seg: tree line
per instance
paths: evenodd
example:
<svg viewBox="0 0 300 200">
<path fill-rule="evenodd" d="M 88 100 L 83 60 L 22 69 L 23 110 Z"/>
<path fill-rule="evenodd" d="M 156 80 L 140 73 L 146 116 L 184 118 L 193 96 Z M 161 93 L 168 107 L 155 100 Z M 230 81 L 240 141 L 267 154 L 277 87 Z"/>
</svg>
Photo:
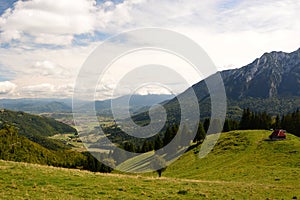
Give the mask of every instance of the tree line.
<svg viewBox="0 0 300 200">
<path fill-rule="evenodd" d="M 298 110 L 288 114 L 284 115 L 271 116 L 265 112 L 254 112 L 248 108 L 243 110 L 242 118 L 239 121 L 231 119 L 226 119 L 223 126 L 222 132 L 228 132 L 234 130 L 240 130 L 263 129 L 267 130 L 274 129 L 283 129 L 290 133 L 300 137 L 300 111 Z M 128 141 L 122 144 L 121 147 L 125 150 L 132 152 L 142 153 L 154 150 L 157 150 L 162 148 L 171 142 L 177 133 L 179 128 L 177 124 L 172 125 L 167 127 L 162 135 L 157 135 L 154 139 L 150 140 L 146 140 L 141 146 L 137 146 L 132 144 Z M 195 143 L 200 143 L 204 140 L 210 124 L 211 124 L 210 118 L 206 118 L 205 120 L 199 123 L 198 129 L 195 137 L 193 141 Z M 190 134 L 187 129 L 183 131 L 182 135 L 186 134 Z M 215 119 L 214 123 L 218 123 Z"/>
<path fill-rule="evenodd" d="M 239 129 L 243 130 L 252 129 L 283 129 L 290 133 L 300 137 L 300 112 L 298 109 L 295 111 L 291 113 L 284 115 L 278 115 L 275 117 L 273 117 L 265 112 L 260 113 L 258 112 L 253 112 L 248 108 L 244 109 L 242 117 L 239 124 Z"/>
</svg>

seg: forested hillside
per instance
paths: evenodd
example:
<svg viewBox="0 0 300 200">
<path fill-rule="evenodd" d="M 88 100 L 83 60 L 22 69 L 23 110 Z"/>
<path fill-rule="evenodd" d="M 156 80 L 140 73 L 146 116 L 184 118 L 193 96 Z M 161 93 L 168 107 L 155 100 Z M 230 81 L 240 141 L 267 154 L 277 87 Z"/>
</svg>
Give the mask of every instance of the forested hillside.
<svg viewBox="0 0 300 200">
<path fill-rule="evenodd" d="M 18 130 L 16 127 L 6 124 L 4 124 L 0 130 L 0 159 L 20 162 L 37 163 L 35 164 L 49 165 L 59 167 L 84 169 L 92 171 L 105 172 L 110 172 L 111 169 L 102 164 L 95 158 L 91 154 L 87 152 L 82 153 L 74 151 L 70 149 L 58 149 L 54 150 L 40 145 L 30 140 L 25 137 L 18 134 Z M 98 155 L 101 156 L 101 154 Z"/>
<path fill-rule="evenodd" d="M 78 153 L 74 152 L 70 150 L 62 150 L 56 151 L 48 149 L 30 140 L 23 136 L 18 135 L 18 131 L 15 127 L 8 125 L 4 125 L 2 129 L 0 129 L 0 147 L 1 145 L 0 154 L 0 159 L 15 161 L 33 163 L 48 165 L 66 167 L 70 167 L 83 166 L 84 156 Z"/>
<path fill-rule="evenodd" d="M 18 133 L 23 136 L 47 148 L 55 150 L 58 149 L 64 149 L 68 147 L 62 143 L 56 140 L 53 140 L 47 137 L 57 134 L 73 133 L 75 134 L 77 133 L 76 129 L 70 126 L 55 120 L 54 119 L 36 115 L 28 114 L 29 113 L 11 111 L 2 109 L 0 112 L 0 128 L 5 124 L 9 124 L 14 126 L 14 127 L 18 128 Z"/>
</svg>

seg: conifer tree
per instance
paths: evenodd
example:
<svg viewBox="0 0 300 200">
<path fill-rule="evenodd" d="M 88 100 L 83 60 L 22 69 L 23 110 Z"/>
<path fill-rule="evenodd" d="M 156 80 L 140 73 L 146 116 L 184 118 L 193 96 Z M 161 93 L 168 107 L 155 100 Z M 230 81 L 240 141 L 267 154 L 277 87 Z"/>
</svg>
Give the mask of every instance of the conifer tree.
<svg viewBox="0 0 300 200">
<path fill-rule="evenodd" d="M 196 135 L 193 141 L 194 142 L 199 143 L 205 139 L 206 135 L 204 128 L 202 124 L 203 123 L 199 123 Z"/>
</svg>

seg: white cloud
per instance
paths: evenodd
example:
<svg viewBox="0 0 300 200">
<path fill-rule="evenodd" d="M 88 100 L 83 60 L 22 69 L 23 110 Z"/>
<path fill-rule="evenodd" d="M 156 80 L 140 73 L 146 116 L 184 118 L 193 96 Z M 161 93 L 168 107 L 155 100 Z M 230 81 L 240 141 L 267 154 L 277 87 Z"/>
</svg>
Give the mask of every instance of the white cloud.
<svg viewBox="0 0 300 200">
<path fill-rule="evenodd" d="M 91 0 L 61 0 L 54 3 L 52 0 L 34 0 L 30 1 L 17 1 L 13 10 L 9 9 L 0 19 L 1 39 L 2 42 L 9 42 L 13 39 L 20 39 L 29 35 L 35 37 L 35 42 L 45 44 L 55 44 L 59 45 L 70 44 L 73 38 L 74 34 L 80 34 L 92 32 L 94 27 L 94 18 L 92 13 L 95 8 L 95 1 Z"/>
<path fill-rule="evenodd" d="M 33 66 L 33 70 L 36 74 L 40 74 L 42 76 L 51 76 L 55 78 L 69 78 L 70 74 L 69 73 L 66 69 L 59 65 L 50 61 L 46 60 L 44 61 L 37 61 Z"/>
<path fill-rule="evenodd" d="M 64 85 L 60 85 L 56 86 L 57 90 L 60 91 L 62 90 L 63 91 L 66 93 L 70 94 L 71 96 L 73 94 L 74 86 L 74 84 L 66 84 Z"/>
<path fill-rule="evenodd" d="M 104 36 L 117 34 L 122 31 L 143 27 L 160 27 L 177 31 L 191 38 L 204 48 L 216 64 L 219 69 L 240 67 L 249 63 L 266 52 L 276 50 L 290 52 L 299 48 L 300 44 L 298 39 L 300 32 L 300 11 L 300 0 L 268 0 L 262 1 L 254 0 L 250 1 L 242 0 L 238 1 L 226 0 L 166 0 L 162 1 L 152 0 L 126 0 L 120 3 L 115 3 L 111 1 L 104 1 L 96 5 L 94 0 L 61 0 L 54 3 L 50 0 L 33 0 L 29 1 L 19 1 L 14 8 L 7 10 L 0 18 L 0 43 L 8 42 L 11 46 L 7 48 L 0 48 L 0 64 L 15 73 L 13 83 L 24 88 L 15 88 L 21 95 L 29 95 L 24 90 L 30 91 L 38 96 L 38 88 L 27 87 L 46 84 L 53 85 L 48 92 L 41 92 L 40 95 L 46 95 L 50 97 L 57 94 L 71 95 L 74 82 L 81 66 L 87 57 Z M 102 33 L 103 37 L 95 42 L 86 38 L 94 35 L 96 31 Z M 88 44 L 84 47 L 71 45 L 74 38 Z M 61 45 L 62 49 L 51 49 L 38 44 Z M 87 34 L 82 39 L 78 38 L 77 34 Z M 110 86 L 110 81 L 106 85 Z"/>
<path fill-rule="evenodd" d="M 3 81 L 5 82 L 0 82 L 0 95 L 8 94 L 13 92 L 17 86 L 15 86 L 17 85 L 9 81 Z"/>
<path fill-rule="evenodd" d="M 87 57 L 92 51 L 95 47 L 96 44 L 92 44 L 86 47 L 70 47 L 62 49 L 51 49 L 39 48 L 27 50 L 21 47 L 11 48 L 8 49 L 0 48 L 0 61 L 2 66 L 4 66 L 11 71 L 15 73 L 15 76 L 18 80 L 26 78 L 29 81 L 35 81 L 29 79 L 32 77 L 41 76 L 45 78 L 55 78 L 55 82 L 58 77 L 59 78 L 64 77 L 68 78 L 68 81 L 73 81 L 81 66 L 84 62 Z M 55 74 L 60 75 L 57 77 L 55 75 Z"/>
<path fill-rule="evenodd" d="M 113 6 L 111 4 L 108 6 L 104 4 L 98 8 L 97 13 L 98 18 L 97 23 L 98 27 L 97 28 L 103 31 L 107 31 L 112 32 L 123 30 L 127 28 L 134 28 L 142 26 L 153 26 L 168 27 L 173 28 L 179 25 L 187 25 L 192 23 L 195 25 L 194 23 L 202 24 L 208 24 L 208 20 L 209 21 L 213 20 L 214 16 L 213 17 L 214 12 L 212 8 L 216 1 L 212 1 L 204 0 L 205 1 L 193 0 L 186 1 L 180 0 L 167 0 L 163 1 L 151 0 L 139 0 L 135 1 L 125 0 L 124 2 Z"/>
<path fill-rule="evenodd" d="M 7 93 L 6 97 L 17 98 L 21 98 L 19 97 L 26 98 L 67 98 L 72 96 L 74 87 L 72 84 L 68 84 L 62 85 L 64 84 L 56 85 L 48 83 L 42 83 L 40 84 L 30 85 L 24 86 L 14 87 L 13 92 Z M 1 82 L 0 84 L 0 91 L 1 89 Z"/>
<path fill-rule="evenodd" d="M 32 85 L 21 88 L 25 91 L 30 92 L 44 92 L 48 91 L 51 92 L 54 88 L 54 86 L 50 84 L 46 83 L 38 85 Z"/>
<path fill-rule="evenodd" d="M 98 43 L 93 43 L 85 47 L 70 47 L 62 49 L 50 49 L 40 48 L 25 50 L 21 47 L 7 48 L 9 49 L 0 48 L 0 61 L 2 68 L 8 69 L 14 74 L 13 81 L 18 87 L 16 88 L 15 92 L 10 94 L 10 97 L 14 98 L 27 97 L 48 97 L 50 98 L 55 96 L 59 98 L 68 98 L 72 97 L 73 87 L 77 74 L 81 66 L 87 57 Z M 30 87 L 44 84 L 50 84 L 54 86 L 50 90 L 39 93 L 36 87 Z M 27 88 L 29 92 L 26 92 Z"/>
<path fill-rule="evenodd" d="M 21 94 L 22 97 L 33 98 L 39 97 L 41 98 L 45 98 L 49 97 L 49 94 L 51 94 L 53 95 L 55 91 L 55 89 L 54 85 L 47 83 L 42 83 L 44 84 L 31 85 L 18 88 L 18 94 Z"/>
<path fill-rule="evenodd" d="M 141 88 L 134 93 L 137 94 L 144 95 L 155 94 L 172 94 L 174 93 L 167 88 L 162 87 L 155 85 L 148 85 L 146 86 L 142 88 Z"/>
<path fill-rule="evenodd" d="M 300 15 L 299 13 L 300 3 L 298 0 L 267 0 L 262 2 L 257 0 L 251 1 L 243 1 L 236 7 L 232 9 L 227 10 L 221 13 L 218 25 L 224 28 L 224 31 L 237 31 L 254 30 L 257 32 L 265 32 L 277 30 L 299 30 L 299 23 L 297 23 L 298 19 Z"/>
<path fill-rule="evenodd" d="M 34 42 L 40 44 L 45 44 L 52 45 L 50 44 L 61 45 L 63 46 L 71 44 L 74 38 L 73 35 L 62 35 L 48 34 L 40 33 L 39 36 L 34 39 Z"/>
<path fill-rule="evenodd" d="M 141 27 L 147 27 L 152 26 L 166 28 L 177 31 L 190 37 L 201 45 L 213 59 L 219 69 L 223 69 L 229 67 L 240 67 L 247 64 L 267 51 L 279 50 L 289 52 L 296 50 L 300 47 L 300 41 L 294 39 L 300 34 L 300 23 L 297 22 L 300 17 L 300 1 L 296 0 L 267 0 L 262 2 L 257 0 L 249 1 L 244 0 L 236 1 L 206 0 L 202 1 L 196 0 L 185 1 L 179 0 L 167 0 L 163 1 L 149 0 L 142 0 L 140 1 L 125 1 L 120 4 L 99 7 L 97 12 L 98 18 L 98 30 L 115 34 L 121 31 Z"/>
</svg>

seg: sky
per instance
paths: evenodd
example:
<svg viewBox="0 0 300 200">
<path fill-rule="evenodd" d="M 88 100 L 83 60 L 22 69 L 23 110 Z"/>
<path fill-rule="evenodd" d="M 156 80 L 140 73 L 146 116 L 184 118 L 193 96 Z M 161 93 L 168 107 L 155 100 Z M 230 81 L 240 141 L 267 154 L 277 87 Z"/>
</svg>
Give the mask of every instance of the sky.
<svg viewBox="0 0 300 200">
<path fill-rule="evenodd" d="M 191 0 L 120 0 L 114 1 L 96 0 L 62 0 L 58 1 L 46 0 L 0 0 L 0 98 L 71 98 L 73 93 L 75 81 L 83 64 L 96 47 L 109 38 L 122 32 L 140 28 L 157 27 L 175 31 L 188 37 L 201 46 L 207 53 L 219 70 L 238 68 L 248 64 L 266 52 L 275 51 L 293 52 L 300 47 L 299 37 L 300 33 L 300 0 L 294 0 Z M 111 89 L 116 83 L 108 82 L 115 78 L 113 72 L 106 74 L 107 80 L 103 89 L 98 91 L 97 98 L 102 99 L 108 98 L 105 90 Z M 165 93 L 165 89 L 152 89 L 147 88 L 146 93 Z M 201 80 L 196 76 L 192 77 L 192 71 L 190 79 L 193 84 Z M 128 67 L 128 61 L 126 65 L 119 64 L 121 71 Z M 138 55 L 130 60 L 143 59 L 143 55 Z M 182 91 L 173 91 L 177 93 Z"/>
</svg>

